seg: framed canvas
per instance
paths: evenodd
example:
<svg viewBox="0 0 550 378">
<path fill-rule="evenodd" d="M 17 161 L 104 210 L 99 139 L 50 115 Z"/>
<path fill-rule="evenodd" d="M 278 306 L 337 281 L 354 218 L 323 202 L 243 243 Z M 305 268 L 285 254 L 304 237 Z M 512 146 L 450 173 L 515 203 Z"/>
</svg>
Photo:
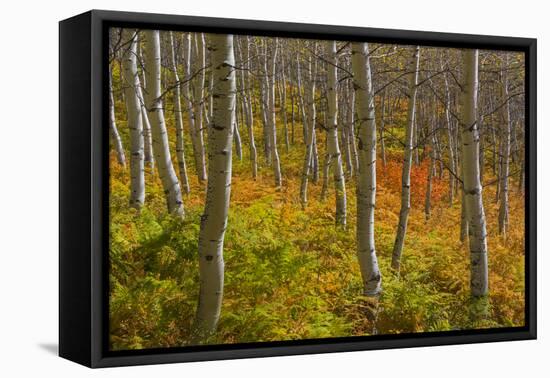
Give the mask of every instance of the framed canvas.
<svg viewBox="0 0 550 378">
<path fill-rule="evenodd" d="M 535 39 L 104 11 L 94 10 L 60 22 L 60 200 L 59 355 L 89 367 L 100 367 L 531 339 L 536 338 L 536 45 Z"/>
</svg>

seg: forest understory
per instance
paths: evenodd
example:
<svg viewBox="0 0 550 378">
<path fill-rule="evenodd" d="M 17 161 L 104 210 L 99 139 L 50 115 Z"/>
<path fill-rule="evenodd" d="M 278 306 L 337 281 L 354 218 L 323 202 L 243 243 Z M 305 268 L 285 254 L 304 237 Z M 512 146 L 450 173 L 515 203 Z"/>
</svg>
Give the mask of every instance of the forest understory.
<svg viewBox="0 0 550 378">
<path fill-rule="evenodd" d="M 495 200 L 495 184 L 483 187 L 483 200 L 487 221 L 489 261 L 489 297 L 477 298 L 470 296 L 470 263 L 468 245 L 459 238 L 461 215 L 460 195 L 449 205 L 449 173 L 444 169 L 440 179 L 438 170 L 433 180 L 431 217 L 426 219 L 424 205 L 429 159 L 420 159 L 420 165 L 413 164 L 411 174 L 411 207 L 405 244 L 399 274 L 391 269 L 392 252 L 399 215 L 401 194 L 402 147 L 386 138 L 386 166 L 378 157 L 375 226 L 376 247 L 384 288 L 378 299 L 362 296 L 363 286 L 357 261 L 355 180 L 346 177 L 347 209 L 347 228 L 335 226 L 335 194 L 331 176 L 327 198 L 321 201 L 322 175 L 317 183 L 310 182 L 307 207 L 303 211 L 300 200 L 300 184 L 305 147 L 302 135 L 302 125 L 296 116 L 293 142 L 287 151 L 282 141 L 279 145 L 283 185 L 276 189 L 272 170 L 258 151 L 258 178 L 251 175 L 247 135 L 242 125 L 243 154 L 240 161 L 234 153 L 230 208 L 223 252 L 225 264 L 224 295 L 217 332 L 206 343 L 217 344 L 254 342 L 523 326 L 524 322 L 524 195 L 517 190 L 517 183 L 511 177 L 509 199 L 509 230 L 501 237 L 498 232 L 498 204 Z M 185 219 L 167 214 L 163 188 L 157 172 L 146 167 L 146 200 L 140 212 L 128 206 L 130 171 L 117 163 L 115 152 L 110 153 L 110 347 L 115 350 L 181 346 L 189 345 L 197 306 L 199 283 L 197 248 L 201 215 L 204 209 L 205 184 L 198 181 L 190 157 L 188 163 L 190 194 L 184 194 Z M 130 142 L 123 101 L 115 100 L 116 118 L 124 146 Z M 395 138 L 403 135 L 407 109 L 405 103 L 393 122 L 385 125 Z M 175 113 L 169 106 L 165 111 L 171 149 L 175 156 Z M 325 133 L 318 132 L 319 161 L 325 154 Z M 485 168 L 484 184 L 496 179 L 488 164 Z M 256 141 L 262 141 L 261 122 L 255 117 Z M 185 156 L 192 156 L 191 141 L 185 138 Z M 279 110 L 277 116 L 277 134 L 284 135 Z M 188 124 L 184 120 L 185 135 L 189 135 Z M 427 150 L 419 150 L 419 155 L 426 156 Z"/>
</svg>

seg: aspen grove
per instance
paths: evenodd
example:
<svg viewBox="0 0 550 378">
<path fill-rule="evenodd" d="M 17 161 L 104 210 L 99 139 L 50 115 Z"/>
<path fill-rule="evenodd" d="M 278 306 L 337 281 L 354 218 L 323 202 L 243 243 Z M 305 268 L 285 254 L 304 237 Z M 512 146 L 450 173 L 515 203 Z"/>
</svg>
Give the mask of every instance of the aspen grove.
<svg viewBox="0 0 550 378">
<path fill-rule="evenodd" d="M 109 347 L 115 350 L 456 330 L 523 326 L 525 319 L 525 59 L 523 53 L 359 42 L 112 28 L 109 35 L 108 133 L 110 138 Z"/>
</svg>

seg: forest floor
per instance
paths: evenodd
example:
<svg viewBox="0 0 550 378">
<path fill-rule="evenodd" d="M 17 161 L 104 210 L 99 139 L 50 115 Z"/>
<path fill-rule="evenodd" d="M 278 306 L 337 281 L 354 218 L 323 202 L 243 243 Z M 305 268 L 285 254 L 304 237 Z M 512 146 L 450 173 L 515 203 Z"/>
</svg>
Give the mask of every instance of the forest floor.
<svg viewBox="0 0 550 378">
<path fill-rule="evenodd" d="M 459 241 L 461 203 L 458 198 L 449 206 L 447 173 L 442 179 L 434 178 L 432 197 L 432 216 L 426 221 L 424 206 L 428 160 L 412 167 L 412 202 L 400 274 L 391 271 L 391 256 L 400 207 L 402 152 L 389 146 L 386 167 L 378 158 L 375 233 L 376 246 L 383 282 L 383 292 L 377 306 L 363 296 L 355 242 L 356 204 L 354 180 L 346 180 L 348 225 L 346 230 L 336 228 L 334 222 L 334 185 L 331 177 L 328 199 L 320 201 L 322 179 L 309 185 L 308 206 L 302 211 L 299 195 L 301 170 L 305 148 L 301 139 L 301 125 L 296 124 L 296 142 L 287 152 L 279 129 L 279 150 L 283 175 L 283 189 L 275 190 L 272 170 L 263 161 L 260 125 L 256 123 L 258 155 L 260 159 L 259 178 L 252 179 L 245 128 L 241 127 L 243 142 L 243 158 L 240 162 L 233 154 L 233 176 L 229 217 L 224 247 L 225 277 L 222 311 L 217 333 L 209 343 L 237 343 L 379 334 L 422 332 L 522 326 L 524 322 L 524 199 L 512 181 L 510 196 L 510 227 L 506 237 L 498 236 L 498 207 L 495 201 L 495 185 L 485 186 L 483 194 L 488 230 L 490 296 L 480 315 L 480 303 L 471 301 L 469 293 L 469 257 L 467 245 Z M 197 248 L 200 216 L 203 210 L 205 186 L 199 184 L 194 173 L 191 147 L 187 139 L 186 149 L 191 191 L 184 199 L 186 215 L 183 221 L 168 216 L 159 177 L 148 169 L 146 175 L 146 203 L 140 214 L 128 207 L 129 189 L 129 168 L 123 169 L 111 154 L 110 228 L 110 343 L 113 350 L 179 346 L 187 344 L 195 313 L 199 291 Z M 117 121 L 124 143 L 129 146 L 122 102 L 117 101 Z M 169 132 L 174 143 L 173 115 L 167 113 Z M 318 132 L 321 164 L 323 160 L 324 133 Z M 488 172 L 485 181 L 491 182 Z"/>
</svg>

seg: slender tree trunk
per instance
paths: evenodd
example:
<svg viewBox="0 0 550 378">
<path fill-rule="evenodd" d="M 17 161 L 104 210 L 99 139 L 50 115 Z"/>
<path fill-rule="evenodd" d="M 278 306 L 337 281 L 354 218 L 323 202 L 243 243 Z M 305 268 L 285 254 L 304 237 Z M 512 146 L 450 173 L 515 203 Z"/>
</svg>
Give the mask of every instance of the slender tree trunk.
<svg viewBox="0 0 550 378">
<path fill-rule="evenodd" d="M 252 97 L 252 85 L 250 72 L 251 68 L 250 59 L 249 38 L 248 35 L 244 41 L 244 64 L 245 70 L 241 70 L 241 78 L 245 96 L 244 101 L 246 113 L 246 119 L 249 141 L 250 157 L 253 177 L 256 178 L 258 173 L 257 156 L 257 149 L 255 143 L 253 120 Z"/>
<path fill-rule="evenodd" d="M 261 71 L 260 96 L 260 109 L 262 115 L 264 156 L 268 166 L 272 165 L 271 128 L 270 127 L 271 116 L 269 113 L 269 101 L 270 83 L 268 65 L 269 58 L 268 53 L 267 39 L 264 39 L 263 43 L 264 43 L 262 51 L 259 47 L 257 47 L 259 54 L 257 55 L 262 56 L 260 67 Z"/>
<path fill-rule="evenodd" d="M 510 115 L 510 105 L 508 99 L 508 84 L 507 75 L 508 63 L 507 65 L 508 56 L 506 55 L 506 62 L 503 66 L 502 76 L 500 85 L 501 101 L 507 101 L 501 110 L 502 114 L 501 138 L 502 148 L 502 160 L 500 180 L 500 200 L 498 224 L 499 224 L 499 234 L 506 234 L 508 222 L 508 202 L 509 182 L 508 178 L 509 174 L 510 146 L 510 136 L 511 132 Z"/>
<path fill-rule="evenodd" d="M 328 193 L 329 180 L 331 163 L 332 162 L 330 153 L 328 151 L 328 143 L 325 143 L 325 151 L 326 151 L 323 164 L 323 182 L 321 192 L 320 199 L 323 203 L 326 200 Z"/>
<path fill-rule="evenodd" d="M 313 168 L 313 164 L 314 160 L 313 155 L 314 151 L 315 135 L 316 109 L 314 100 L 315 90 L 316 60 L 313 65 L 310 64 L 310 74 L 309 87 L 306 95 L 307 107 L 307 132 L 304 133 L 307 135 L 306 144 L 306 150 L 302 174 L 300 193 L 302 208 L 304 209 L 307 205 L 307 190 L 309 174 Z"/>
<path fill-rule="evenodd" d="M 287 86 L 285 71 L 285 62 L 283 53 L 281 51 L 280 55 L 281 57 L 280 61 L 281 67 L 280 71 L 281 75 L 279 95 L 281 113 L 283 120 L 283 124 L 285 144 L 286 151 L 288 154 L 290 147 L 290 137 L 288 129 L 287 111 L 286 107 L 287 103 L 287 93 L 286 84 Z"/>
<path fill-rule="evenodd" d="M 353 85 L 355 89 L 355 97 L 358 120 L 359 158 L 359 167 L 357 175 L 357 252 L 364 288 L 364 296 L 378 296 L 381 291 L 382 278 L 378 265 L 375 246 L 374 225 L 376 190 L 376 130 L 374 92 L 373 94 L 368 44 L 355 42 L 352 45 L 352 55 Z"/>
<path fill-rule="evenodd" d="M 187 112 L 193 150 L 195 170 L 199 181 L 202 182 L 206 180 L 206 173 L 204 153 L 204 146 L 202 142 L 202 130 L 197 128 L 194 120 L 199 117 L 194 115 L 194 101 L 200 101 L 203 99 L 192 99 L 190 84 L 192 77 L 192 66 L 193 68 L 192 57 L 192 37 L 191 33 L 186 33 L 183 38 L 183 46 L 184 80 L 182 84 L 182 89 L 185 107 Z"/>
<path fill-rule="evenodd" d="M 199 259 L 200 289 L 196 320 L 194 342 L 205 342 L 206 338 L 215 332 L 220 315 L 223 293 L 224 271 L 223 246 L 230 201 L 232 161 L 232 144 L 235 119 L 236 97 L 235 63 L 233 45 L 233 36 L 225 34 L 209 34 L 209 43 L 215 82 L 213 96 L 214 100 L 213 107 L 212 126 L 208 134 L 209 147 L 208 152 L 208 179 L 204 213 L 201 218 L 201 224 L 199 236 Z"/>
<path fill-rule="evenodd" d="M 468 220 L 471 269 L 471 292 L 474 297 L 485 296 L 488 292 L 488 272 L 487 257 L 486 224 L 482 198 L 482 188 L 479 173 L 479 143 L 477 109 L 478 63 L 478 50 L 468 49 L 462 51 L 462 58 L 464 70 L 464 81 L 462 87 L 461 131 L 462 135 L 463 151 L 462 163 L 463 169 L 465 203 Z"/>
<path fill-rule="evenodd" d="M 282 180 L 280 162 L 277 146 L 276 114 L 275 105 L 275 84 L 276 64 L 276 60 L 278 52 L 278 39 L 275 37 L 269 58 L 266 55 L 267 66 L 266 64 L 267 80 L 266 79 L 267 87 L 267 99 L 269 112 L 268 119 L 270 135 L 269 136 L 272 162 L 274 173 L 275 185 L 278 189 L 282 184 Z"/>
<path fill-rule="evenodd" d="M 295 102 L 296 98 L 295 93 L 295 87 L 293 82 L 292 84 L 292 63 L 290 60 L 289 65 L 289 75 L 291 83 L 290 91 L 291 101 L 291 144 L 294 145 L 295 143 Z"/>
<path fill-rule="evenodd" d="M 425 205 L 424 207 L 426 220 L 429 220 L 431 215 L 431 203 L 432 185 L 432 181 L 435 169 L 435 145 L 433 129 L 434 129 L 432 122 L 428 122 L 429 129 L 427 133 L 431 135 L 428 139 L 429 143 L 428 146 L 429 152 L 428 150 L 430 161 L 428 171 L 426 184 L 425 201 Z"/>
<path fill-rule="evenodd" d="M 145 70 L 141 68 L 141 78 L 138 71 L 138 77 L 141 81 L 140 86 L 136 89 L 139 101 L 141 105 L 141 115 L 143 128 L 144 150 L 144 160 L 146 165 L 149 165 L 152 173 L 154 172 L 154 166 L 155 166 L 153 149 L 151 128 L 142 88 L 146 88 Z M 144 64 L 141 45 L 141 38 L 138 34 L 137 39 L 137 66 L 143 68 Z"/>
<path fill-rule="evenodd" d="M 302 77 L 300 63 L 300 57 L 297 53 L 296 63 L 296 67 L 297 89 L 299 110 L 301 111 L 302 126 L 304 143 L 307 143 L 308 137 L 308 126 L 309 122 L 307 119 L 306 109 L 304 103 L 305 103 L 304 99 L 304 95 L 302 93 Z"/>
<path fill-rule="evenodd" d="M 409 67 L 410 74 L 407 75 L 409 80 L 409 98 L 408 107 L 407 126 L 405 140 L 405 147 L 403 164 L 402 179 L 401 207 L 395 242 L 392 255 L 392 268 L 399 271 L 401 258 L 407 227 L 408 217 L 410 209 L 410 175 L 412 162 L 413 142 L 413 132 L 415 122 L 416 96 L 418 81 L 420 50 L 418 46 L 412 51 L 414 51 Z"/>
<path fill-rule="evenodd" d="M 386 104 L 387 90 L 385 89 L 382 97 L 381 106 L 381 111 L 380 132 L 380 147 L 381 151 L 382 163 L 383 167 L 386 167 L 386 163 L 387 163 L 386 159 L 385 142 L 385 137 L 384 133 L 385 129 L 385 110 Z"/>
<path fill-rule="evenodd" d="M 327 65 L 328 75 L 328 122 L 326 123 L 327 137 L 327 154 L 330 158 L 326 165 L 333 167 L 334 180 L 336 196 L 336 210 L 335 217 L 337 225 L 346 226 L 347 212 L 346 213 L 347 201 L 344 174 L 342 164 L 342 159 L 338 139 L 338 130 L 337 126 L 338 112 L 337 83 L 337 70 L 336 41 L 326 41 L 326 48 L 327 56 L 330 64 Z"/>
<path fill-rule="evenodd" d="M 449 86 L 448 81 L 447 74 L 446 72 L 443 74 L 445 86 L 445 117 L 447 134 L 449 150 L 449 159 L 450 169 L 455 175 L 457 172 L 455 161 L 454 150 L 453 146 L 452 125 L 450 115 L 450 109 L 451 103 Z M 452 206 L 454 200 L 454 196 L 456 191 L 455 184 L 456 181 L 452 174 L 449 174 L 449 205 Z"/>
<path fill-rule="evenodd" d="M 154 171 L 155 162 L 154 157 L 153 148 L 151 127 L 148 114 L 142 89 L 143 83 L 136 91 L 141 107 L 140 111 L 142 122 L 143 128 L 144 150 L 144 160 L 145 164 L 148 164 L 152 172 Z M 138 77 L 139 80 L 139 74 Z"/>
<path fill-rule="evenodd" d="M 235 153 L 239 161 L 242 161 L 242 143 L 240 134 L 237 120 L 236 119 L 234 126 L 234 131 L 233 136 L 234 134 Z"/>
<path fill-rule="evenodd" d="M 193 146 L 195 162 L 195 167 L 197 172 L 197 176 L 200 182 L 204 182 L 207 178 L 205 156 L 205 150 L 203 136 L 203 119 L 204 97 L 205 75 L 206 60 L 205 59 L 205 42 L 203 33 L 195 33 L 195 58 L 193 63 L 196 76 L 193 88 L 193 114 L 194 118 L 192 134 Z"/>
<path fill-rule="evenodd" d="M 350 95 L 350 99 L 348 103 L 349 105 L 347 116 L 348 130 L 348 136 L 347 138 L 351 153 L 353 167 L 355 172 L 358 172 L 359 162 L 355 133 L 355 121 L 354 117 L 355 109 L 355 101 L 356 103 L 355 95 L 355 91 L 351 91 Z"/>
<path fill-rule="evenodd" d="M 130 187 L 130 198 L 129 202 L 130 206 L 139 210 L 144 205 L 145 196 L 143 128 L 140 113 L 141 106 L 139 101 L 137 89 L 140 87 L 140 83 L 137 68 L 136 54 L 137 50 L 137 33 L 133 30 L 127 34 L 131 39 L 130 45 L 125 51 L 122 58 L 123 62 L 123 75 L 125 84 L 124 86 L 128 125 L 130 132 L 130 172 L 131 176 Z"/>
<path fill-rule="evenodd" d="M 180 186 L 177 176 L 172 163 L 163 109 L 163 102 L 161 96 L 160 42 L 158 30 L 143 30 L 145 38 L 145 65 L 147 84 L 145 95 L 145 100 L 151 125 L 153 148 L 158 168 L 159 174 L 165 193 L 168 211 L 172 214 L 179 216 L 184 216 L 184 210 Z"/>
<path fill-rule="evenodd" d="M 170 60 L 172 75 L 172 79 L 174 83 L 174 90 L 173 94 L 174 98 L 175 120 L 176 130 L 176 155 L 179 173 L 183 191 L 189 193 L 190 189 L 185 158 L 184 145 L 184 132 L 183 125 L 181 104 L 180 100 L 181 96 L 179 82 L 179 77 L 177 71 L 173 34 L 170 30 L 169 34 L 170 42 Z"/>
<path fill-rule="evenodd" d="M 115 148 L 118 163 L 123 167 L 127 166 L 126 165 L 126 159 L 124 150 L 120 136 L 118 130 L 116 123 L 115 110 L 112 82 L 112 73 L 110 68 L 109 70 L 109 116 L 111 136 L 111 141 Z"/>
<path fill-rule="evenodd" d="M 347 177 L 352 178 L 354 174 L 354 165 L 353 167 L 351 152 L 349 138 L 349 126 L 346 121 L 346 115 L 348 111 L 350 96 L 348 95 L 346 90 L 344 90 L 343 93 L 344 100 L 342 101 L 342 105 L 344 105 L 339 113 L 339 121 L 342 126 L 341 132 L 342 144 L 343 148 L 346 167 Z"/>
</svg>

